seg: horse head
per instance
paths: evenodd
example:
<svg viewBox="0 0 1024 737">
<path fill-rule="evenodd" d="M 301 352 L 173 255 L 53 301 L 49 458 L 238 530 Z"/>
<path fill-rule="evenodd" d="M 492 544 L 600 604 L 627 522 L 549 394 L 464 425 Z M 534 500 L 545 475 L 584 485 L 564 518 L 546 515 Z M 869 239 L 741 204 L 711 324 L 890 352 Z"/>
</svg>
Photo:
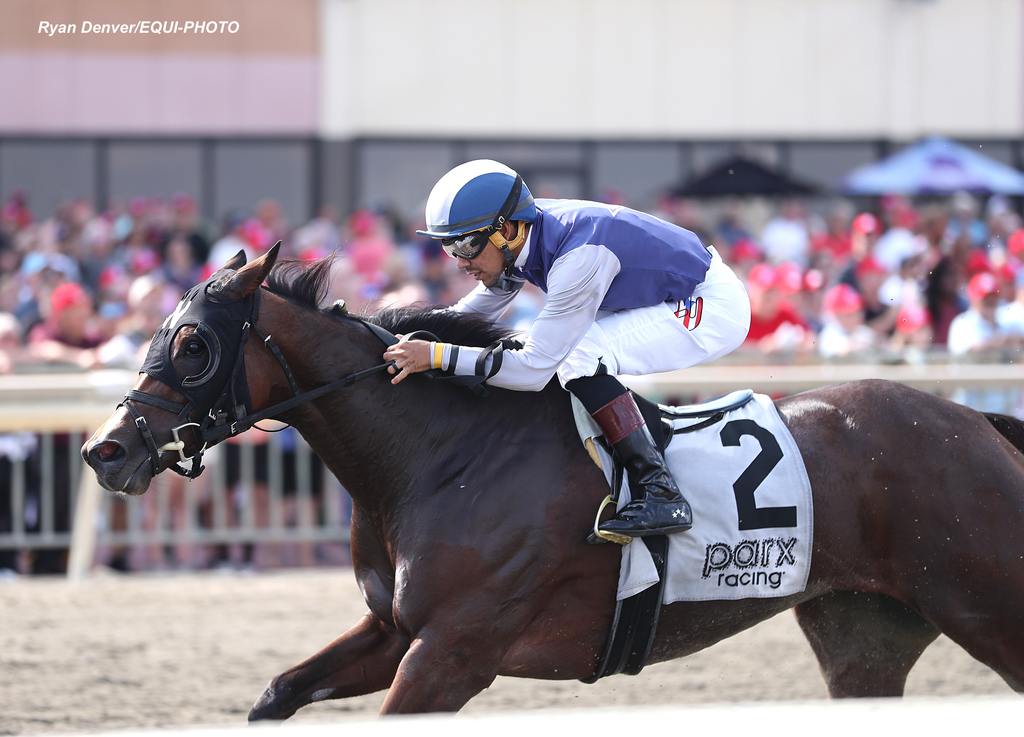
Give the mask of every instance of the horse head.
<svg viewBox="0 0 1024 737">
<path fill-rule="evenodd" d="M 268 401 L 271 388 L 269 378 L 273 371 L 253 370 L 275 360 L 260 341 L 248 341 L 249 334 L 256 331 L 260 286 L 277 260 L 279 244 L 248 264 L 242 251 L 208 279 L 188 291 L 155 334 L 136 383 L 105 422 L 82 447 L 83 460 L 95 471 L 102 487 L 134 495 L 145 493 L 153 477 L 168 468 L 191 478 L 203 470 L 199 462 L 205 449 L 232 434 L 230 425 Z M 191 470 L 177 465 L 191 460 Z"/>
</svg>

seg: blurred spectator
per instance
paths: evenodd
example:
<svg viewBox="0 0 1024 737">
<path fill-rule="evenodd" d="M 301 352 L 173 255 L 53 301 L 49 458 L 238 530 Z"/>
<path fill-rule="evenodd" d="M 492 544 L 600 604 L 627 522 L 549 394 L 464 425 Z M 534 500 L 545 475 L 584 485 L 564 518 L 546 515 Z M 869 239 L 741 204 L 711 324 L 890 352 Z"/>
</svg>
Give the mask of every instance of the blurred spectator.
<svg viewBox="0 0 1024 737">
<path fill-rule="evenodd" d="M 182 192 L 173 196 L 171 200 L 171 219 L 167 241 L 168 246 L 172 240 L 183 240 L 188 244 L 191 258 L 191 263 L 200 265 L 205 263 L 209 256 L 210 244 L 200 219 L 198 205 L 192 197 Z M 165 245 L 165 258 L 169 258 L 166 251 Z M 184 259 L 179 254 L 178 259 Z"/>
<path fill-rule="evenodd" d="M 358 210 L 349 218 L 348 227 L 352 237 L 345 249 L 355 271 L 367 282 L 383 286 L 384 280 L 383 268 L 394 254 L 395 248 L 394 244 L 381 229 L 378 218 L 369 210 Z"/>
<path fill-rule="evenodd" d="M 848 356 L 854 353 L 866 351 L 874 347 L 878 334 L 864 323 L 864 302 L 860 294 L 847 284 L 839 284 L 829 289 L 824 298 L 825 322 L 818 339 L 818 348 L 820 355 L 827 358 Z"/>
<path fill-rule="evenodd" d="M 755 265 L 763 260 L 764 254 L 752 240 L 744 240 L 737 241 L 727 253 L 726 259 L 732 266 L 734 270 L 741 279 L 745 279 L 750 269 Z"/>
<path fill-rule="evenodd" d="M 206 273 L 211 273 L 219 269 L 236 254 L 240 251 L 244 252 L 248 262 L 258 254 L 246 236 L 251 234 L 253 227 L 246 228 L 248 219 L 245 213 L 239 210 L 232 210 L 224 219 L 222 237 L 215 242 L 210 250 L 206 265 Z"/>
<path fill-rule="evenodd" d="M 739 202 L 731 201 L 726 206 L 721 215 L 715 228 L 715 241 L 710 245 L 715 245 L 719 251 L 726 251 L 741 242 L 751 242 L 752 234 L 743 226 Z"/>
<path fill-rule="evenodd" d="M 951 355 L 988 352 L 1005 349 L 1014 350 L 1022 346 L 1022 337 L 1006 319 L 1006 311 L 999 309 L 1001 304 L 998 281 L 991 273 L 981 272 L 973 276 L 968 284 L 967 293 L 970 305 L 969 309 L 954 318 L 949 330 L 948 345 Z"/>
<path fill-rule="evenodd" d="M 339 227 L 339 218 L 336 208 L 331 205 L 323 205 L 320 210 L 318 216 L 305 225 L 297 229 L 292 238 L 294 242 L 294 251 L 297 257 L 307 261 L 322 258 L 339 250 L 341 246 Z"/>
<path fill-rule="evenodd" d="M 933 331 L 933 343 L 942 347 L 947 345 L 950 326 L 955 317 L 965 310 L 967 305 L 960 293 L 961 270 L 954 260 L 948 257 L 940 260 L 928 275 L 925 291 L 925 301 Z"/>
<path fill-rule="evenodd" d="M 851 257 L 851 208 L 848 203 L 843 202 L 832 205 L 825 218 L 825 230 L 812 238 L 812 252 L 828 252 L 836 263 L 842 263 Z"/>
<path fill-rule="evenodd" d="M 165 246 L 164 261 L 161 271 L 164 279 L 184 291 L 201 281 L 202 268 L 205 258 L 200 262 L 196 257 L 196 250 L 185 234 L 179 233 L 172 236 Z"/>
<path fill-rule="evenodd" d="M 803 350 L 809 343 L 811 335 L 807 324 L 793 306 L 790 299 L 800 288 L 800 281 L 792 278 L 793 270 L 779 270 L 767 264 L 759 264 L 750 269 L 747 284 L 751 307 L 751 325 L 745 343 L 765 353 Z"/>
<path fill-rule="evenodd" d="M 891 272 L 896 271 L 906 258 L 919 253 L 923 250 L 918 242 L 914 230 L 918 221 L 916 213 L 905 202 L 899 201 L 899 204 L 890 206 L 887 212 L 890 223 L 890 228 L 878 240 L 874 247 L 872 255 L 886 270 Z"/>
<path fill-rule="evenodd" d="M 888 276 L 879 288 L 879 299 L 884 304 L 900 308 L 910 306 L 923 306 L 924 296 L 922 287 L 924 276 L 924 258 L 926 247 L 923 242 L 918 241 L 918 252 L 906 256 L 902 261 L 897 272 Z"/>
<path fill-rule="evenodd" d="M 803 204 L 796 200 L 790 200 L 783 203 L 779 214 L 767 223 L 761 235 L 761 242 L 768 260 L 772 265 L 788 261 L 803 266 L 807 264 L 810 248 L 810 241 Z"/>
<path fill-rule="evenodd" d="M 1015 287 L 1013 291 L 1015 298 L 1001 308 L 1000 313 L 997 318 L 997 322 L 1005 326 L 1008 331 L 1016 335 L 1024 336 L 1024 267 L 1017 270 L 1015 281 Z"/>
<path fill-rule="evenodd" d="M 279 240 L 283 240 L 288 234 L 287 220 L 279 203 L 275 200 L 267 198 L 258 202 L 255 208 L 255 218 L 266 244 L 264 247 L 253 244 L 258 250 L 262 250 Z"/>
<path fill-rule="evenodd" d="M 890 349 L 897 352 L 904 352 L 905 356 L 916 361 L 921 359 L 924 351 L 932 344 L 932 334 L 928 312 L 924 307 L 918 304 L 908 304 L 901 307 L 897 316 L 895 332 L 889 344 Z"/>
<path fill-rule="evenodd" d="M 15 189 L 0 210 L 0 227 L 6 227 L 13 231 L 21 230 L 28 227 L 34 220 L 28 204 L 28 196 L 24 190 Z"/>
<path fill-rule="evenodd" d="M 828 282 L 822 270 L 812 268 L 807 270 L 802 276 L 801 281 L 802 288 L 796 299 L 796 305 L 799 312 L 813 332 L 820 332 L 822 326 L 823 306 L 826 286 Z"/>
<path fill-rule="evenodd" d="M 34 327 L 28 337 L 29 353 L 32 357 L 49 362 L 69 363 L 84 368 L 91 368 L 94 358 L 91 350 L 103 341 L 97 330 L 91 299 L 81 286 L 73 282 L 66 282 L 55 288 L 50 297 L 49 315 L 44 322 Z"/>
<path fill-rule="evenodd" d="M 950 355 L 997 358 L 1019 359 L 1024 343 L 1024 333 L 1019 332 L 1014 324 L 1006 319 L 1006 312 L 1001 309 L 998 280 L 990 273 L 982 272 L 971 277 L 967 290 L 970 308 L 956 317 L 950 326 L 948 344 Z M 960 389 L 955 392 L 952 399 L 980 411 L 999 412 L 1012 412 L 1020 406 L 1021 390 L 1016 388 L 986 390 L 976 389 Z"/>
<path fill-rule="evenodd" d="M 979 247 L 985 244 L 988 236 L 988 232 L 985 222 L 980 219 L 978 203 L 972 195 L 966 192 L 958 192 L 953 197 L 951 203 L 951 214 L 947 227 L 947 240 L 954 241 L 964 236 L 971 247 Z"/>
<path fill-rule="evenodd" d="M 881 232 L 881 225 L 878 219 L 871 213 L 864 212 L 857 215 L 851 223 L 850 248 L 849 258 L 843 263 L 858 262 L 873 254 Z"/>
<path fill-rule="evenodd" d="M 21 348 L 20 330 L 17 319 L 11 313 L 0 312 L 0 375 L 12 372 L 22 353 Z"/>
<path fill-rule="evenodd" d="M 839 281 L 853 288 L 861 296 L 865 323 L 881 335 L 889 335 L 894 327 L 897 310 L 891 303 L 884 302 L 881 293 L 882 284 L 889 278 L 889 273 L 882 264 L 872 256 L 867 256 L 850 267 L 842 276 Z"/>
</svg>

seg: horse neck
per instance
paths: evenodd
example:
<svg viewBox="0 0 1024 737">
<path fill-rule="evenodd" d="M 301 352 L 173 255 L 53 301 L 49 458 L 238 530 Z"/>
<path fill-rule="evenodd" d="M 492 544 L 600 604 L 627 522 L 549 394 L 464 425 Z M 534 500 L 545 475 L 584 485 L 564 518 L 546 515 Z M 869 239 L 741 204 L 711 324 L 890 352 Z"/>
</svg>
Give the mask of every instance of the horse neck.
<svg viewBox="0 0 1024 737">
<path fill-rule="evenodd" d="M 409 492 L 413 485 L 411 469 L 420 468 L 446 444 L 447 439 L 432 419 L 443 413 L 435 388 L 390 385 L 390 376 L 383 371 L 295 409 L 280 418 L 292 424 L 343 485 L 360 507 L 370 511 Z M 273 336 L 302 390 L 308 390 L 382 363 L 383 344 L 360 324 L 303 309 L 269 294 L 260 318 L 260 328 Z M 274 386 L 275 395 L 290 395 L 286 384 Z"/>
</svg>

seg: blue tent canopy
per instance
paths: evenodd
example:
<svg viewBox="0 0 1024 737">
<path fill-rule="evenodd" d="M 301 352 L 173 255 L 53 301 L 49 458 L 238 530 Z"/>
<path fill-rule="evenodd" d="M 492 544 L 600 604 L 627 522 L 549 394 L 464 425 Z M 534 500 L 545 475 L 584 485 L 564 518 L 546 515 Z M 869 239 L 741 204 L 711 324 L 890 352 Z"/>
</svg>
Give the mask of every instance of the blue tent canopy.
<svg viewBox="0 0 1024 737">
<path fill-rule="evenodd" d="M 850 173 L 844 180 L 843 190 L 849 194 L 870 195 L 897 194 L 913 195 L 950 194 L 959 191 L 1013 195 L 1024 195 L 1024 174 L 1004 164 L 944 138 L 932 137 L 914 144 L 879 162 L 861 167 Z"/>
</svg>

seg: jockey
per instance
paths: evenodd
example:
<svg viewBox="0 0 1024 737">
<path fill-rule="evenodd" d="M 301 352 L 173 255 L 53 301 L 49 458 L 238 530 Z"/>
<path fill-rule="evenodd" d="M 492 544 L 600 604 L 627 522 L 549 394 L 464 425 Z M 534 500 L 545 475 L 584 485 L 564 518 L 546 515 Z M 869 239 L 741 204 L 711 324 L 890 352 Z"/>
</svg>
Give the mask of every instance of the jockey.
<svg viewBox="0 0 1024 737">
<path fill-rule="evenodd" d="M 705 247 L 694 233 L 647 214 L 623 207 L 578 200 L 534 199 L 521 177 L 509 167 L 491 160 L 475 160 L 456 167 L 441 178 L 430 193 L 426 207 L 427 230 L 419 233 L 441 241 L 443 249 L 480 284 L 450 309 L 497 319 L 527 280 L 547 293 L 545 305 L 526 335 L 522 350 L 506 350 L 489 384 L 519 391 L 541 391 L 554 376 L 590 411 L 628 475 L 632 500 L 599 529 L 632 537 L 685 531 L 692 526 L 691 510 L 674 481 L 643 420 L 634 398 L 614 376 L 637 375 L 680 369 L 724 356 L 742 343 L 749 327 L 750 305 L 744 286 L 713 248 Z M 437 368 L 455 375 L 477 375 L 477 359 L 485 349 L 409 339 L 387 348 L 383 358 L 395 362 L 393 384 L 416 372 Z M 490 358 L 485 358 L 485 376 L 491 372 Z"/>
</svg>

